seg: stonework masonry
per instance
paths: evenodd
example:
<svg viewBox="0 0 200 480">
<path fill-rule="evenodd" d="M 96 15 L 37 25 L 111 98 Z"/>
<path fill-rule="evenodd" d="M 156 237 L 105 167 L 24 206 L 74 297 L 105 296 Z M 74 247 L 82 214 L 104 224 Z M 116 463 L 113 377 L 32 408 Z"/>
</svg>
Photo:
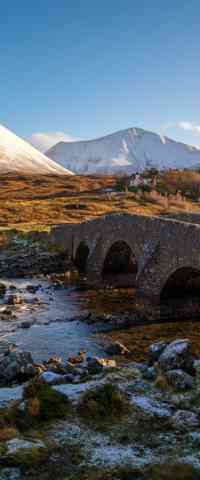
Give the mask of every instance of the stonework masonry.
<svg viewBox="0 0 200 480">
<path fill-rule="evenodd" d="M 184 222 L 178 216 L 178 219 L 145 216 L 134 214 L 111 214 L 76 225 L 68 224 L 55 227 L 52 233 L 52 241 L 62 252 L 67 252 L 70 258 L 74 259 L 78 248 L 81 242 L 85 242 L 89 249 L 89 253 L 87 261 L 87 272 L 88 282 L 97 286 L 101 284 L 102 272 L 105 258 L 111 246 L 118 241 L 124 241 L 131 249 L 137 263 L 137 268 L 136 285 L 139 291 L 147 296 L 154 297 L 159 297 L 168 279 L 173 273 L 182 268 L 188 267 L 200 270 L 200 216 L 183 217 Z"/>
</svg>

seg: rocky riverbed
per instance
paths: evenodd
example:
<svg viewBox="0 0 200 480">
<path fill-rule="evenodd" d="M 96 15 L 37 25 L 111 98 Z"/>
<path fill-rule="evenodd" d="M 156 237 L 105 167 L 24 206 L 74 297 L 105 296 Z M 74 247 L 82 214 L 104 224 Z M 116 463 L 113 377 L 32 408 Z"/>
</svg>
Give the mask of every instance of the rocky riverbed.
<svg viewBox="0 0 200 480">
<path fill-rule="evenodd" d="M 143 325 L 144 319 L 135 315 L 132 307 L 128 310 L 126 301 L 116 305 L 116 298 L 104 305 L 104 310 L 97 308 L 98 301 L 94 294 L 88 300 L 88 293 L 69 284 L 67 288 L 59 281 L 42 278 L 2 280 L 0 291 L 1 300 L 0 381 L 0 480 L 52 479 L 56 477 L 61 480 L 129 480 L 133 478 L 142 480 L 200 479 L 200 355 L 194 343 L 183 335 L 185 327 L 178 329 L 173 323 L 173 331 L 169 334 L 170 324 Z M 191 338 L 194 331 L 192 323 L 187 332 Z M 196 336 L 199 327 L 196 321 Z"/>
</svg>

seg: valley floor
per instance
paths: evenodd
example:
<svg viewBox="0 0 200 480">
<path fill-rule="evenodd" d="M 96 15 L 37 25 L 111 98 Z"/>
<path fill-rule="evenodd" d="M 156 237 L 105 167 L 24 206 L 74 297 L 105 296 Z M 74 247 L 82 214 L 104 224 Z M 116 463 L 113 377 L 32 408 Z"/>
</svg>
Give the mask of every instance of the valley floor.
<svg viewBox="0 0 200 480">
<path fill-rule="evenodd" d="M 185 201 L 177 201 L 177 199 L 172 197 L 169 201 L 159 196 L 154 198 L 147 194 L 140 196 L 132 192 L 118 192 L 116 188 L 117 177 L 111 176 L 36 176 L 28 177 L 7 175 L 5 176 L 0 176 L 0 227 L 1 231 L 9 228 L 15 228 L 19 230 L 43 230 L 47 229 L 53 225 L 61 223 L 78 223 L 85 220 L 88 220 L 100 215 L 117 212 L 126 213 L 124 212 L 152 215 L 162 215 L 170 213 L 189 212 L 200 212 L 200 203 L 189 200 Z"/>
</svg>

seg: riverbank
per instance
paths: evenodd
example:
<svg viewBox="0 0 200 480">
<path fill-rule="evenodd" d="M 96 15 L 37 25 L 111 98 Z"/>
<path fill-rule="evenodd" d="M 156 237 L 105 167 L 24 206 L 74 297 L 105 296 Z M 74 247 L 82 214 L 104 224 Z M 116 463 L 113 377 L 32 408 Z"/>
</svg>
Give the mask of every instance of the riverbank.
<svg viewBox="0 0 200 480">
<path fill-rule="evenodd" d="M 0 410 L 0 420 L 1 424 L 0 443 L 1 460 L 0 479 L 36 479 L 39 473 L 41 480 L 51 479 L 56 474 L 59 480 L 78 478 L 82 480 L 104 479 L 108 480 L 136 478 L 143 480 L 171 479 L 172 473 L 175 479 L 200 479 L 200 458 L 199 453 L 200 431 L 199 394 L 200 376 L 199 361 L 195 361 L 191 355 L 191 346 L 188 340 L 180 340 L 170 344 L 156 343 L 150 347 L 144 363 L 125 362 L 122 366 L 107 358 L 107 363 L 99 357 L 72 359 L 68 364 L 59 359 L 46 363 L 46 370 L 37 373 L 34 379 L 19 387 L 0 389 L 4 404 Z M 59 373 L 63 368 L 71 369 L 71 377 L 66 380 L 66 372 Z"/>
</svg>

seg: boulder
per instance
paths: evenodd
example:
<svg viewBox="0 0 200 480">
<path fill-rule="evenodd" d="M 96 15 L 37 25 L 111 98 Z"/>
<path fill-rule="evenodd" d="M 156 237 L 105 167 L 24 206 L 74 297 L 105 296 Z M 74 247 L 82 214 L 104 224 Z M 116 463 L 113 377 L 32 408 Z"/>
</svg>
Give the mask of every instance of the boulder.
<svg viewBox="0 0 200 480">
<path fill-rule="evenodd" d="M 25 380 L 30 378 L 37 374 L 37 370 L 34 365 L 32 357 L 30 353 L 28 352 L 11 351 L 1 359 L 0 364 L 0 382 L 7 383 L 22 379 Z"/>
<path fill-rule="evenodd" d="M 157 362 L 160 356 L 165 349 L 168 344 L 164 341 L 160 341 L 156 342 L 151 345 L 150 346 L 148 350 L 148 356 L 149 364 L 152 365 L 156 362 Z"/>
<path fill-rule="evenodd" d="M 177 390 L 183 391 L 181 390 L 191 389 L 193 386 L 194 381 L 192 376 L 180 369 L 176 369 L 174 370 L 167 370 L 169 371 L 165 372 L 165 376 L 169 384 Z"/>
<path fill-rule="evenodd" d="M 106 353 L 110 355 L 130 355 L 130 350 L 129 352 L 128 348 L 118 341 L 111 343 L 106 349 Z"/>
<path fill-rule="evenodd" d="M 158 361 L 159 366 L 162 371 L 172 370 L 177 369 L 182 369 L 190 374 L 194 374 L 194 359 L 191 353 L 191 342 L 187 339 L 182 339 L 180 340 L 176 340 L 167 345 L 163 352 L 161 354 Z"/>
<path fill-rule="evenodd" d="M 198 428 L 200 424 L 198 415 L 188 410 L 179 410 L 172 416 L 171 421 L 171 423 L 173 427 L 179 430 L 184 431 L 189 431 L 195 428 Z"/>
</svg>

